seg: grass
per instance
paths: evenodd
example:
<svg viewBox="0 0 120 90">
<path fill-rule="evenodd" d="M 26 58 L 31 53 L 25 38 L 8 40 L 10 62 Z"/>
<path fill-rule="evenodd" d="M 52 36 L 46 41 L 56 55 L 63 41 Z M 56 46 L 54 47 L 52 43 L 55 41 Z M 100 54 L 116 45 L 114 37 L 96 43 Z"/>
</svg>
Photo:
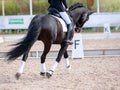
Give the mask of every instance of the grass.
<svg viewBox="0 0 120 90">
<path fill-rule="evenodd" d="M 0 35 L 7 34 L 26 34 L 27 32 L 27 30 L 2 30 L 0 33 Z M 81 32 L 84 33 L 92 33 L 101 32 L 105 32 L 103 30 L 105 29 L 102 27 L 100 28 L 83 28 Z M 119 28 L 113 27 L 111 27 L 111 32 L 120 32 L 120 26 Z"/>
<path fill-rule="evenodd" d="M 5 5 L 4 3 L 5 10 L 5 14 L 8 15 L 17 14 L 19 12 L 19 8 L 17 2 L 17 0 L 4 0 Z M 2 15 L 2 0 L 0 0 L 0 7 L 1 5 L 0 10 L 0 15 Z"/>
<path fill-rule="evenodd" d="M 0 35 L 11 34 L 26 34 L 27 32 L 27 30 L 2 30 L 0 33 Z"/>
<path fill-rule="evenodd" d="M 104 11 L 119 12 L 120 10 L 120 0 L 101 0 L 102 8 L 101 10 Z"/>
<path fill-rule="evenodd" d="M 84 33 L 89 33 L 100 32 L 104 32 L 104 27 L 99 28 L 101 27 L 97 27 L 95 28 L 83 28 L 82 31 Z M 110 30 L 111 28 L 111 32 L 120 32 L 120 27 L 111 27 Z"/>
</svg>

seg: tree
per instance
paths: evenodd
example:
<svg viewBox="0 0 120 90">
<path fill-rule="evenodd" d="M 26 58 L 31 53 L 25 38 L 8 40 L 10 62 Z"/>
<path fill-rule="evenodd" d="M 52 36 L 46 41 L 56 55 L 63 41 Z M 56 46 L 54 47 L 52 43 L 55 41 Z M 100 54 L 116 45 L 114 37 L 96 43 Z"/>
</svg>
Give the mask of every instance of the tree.
<svg viewBox="0 0 120 90">
<path fill-rule="evenodd" d="M 28 10 L 27 11 L 27 6 L 24 1 L 25 0 L 17 0 L 20 10 L 20 14 L 26 14 Z"/>
<path fill-rule="evenodd" d="M 92 10 L 92 6 L 94 5 L 94 0 L 87 0 L 87 5 L 90 10 Z"/>
</svg>

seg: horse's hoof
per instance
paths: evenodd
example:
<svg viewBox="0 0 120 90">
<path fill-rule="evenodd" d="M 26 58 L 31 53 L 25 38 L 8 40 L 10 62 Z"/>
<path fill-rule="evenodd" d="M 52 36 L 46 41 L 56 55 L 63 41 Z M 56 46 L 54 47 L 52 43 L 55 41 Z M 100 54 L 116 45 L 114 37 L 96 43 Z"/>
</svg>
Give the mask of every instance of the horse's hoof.
<svg viewBox="0 0 120 90">
<path fill-rule="evenodd" d="M 67 66 L 67 70 L 70 71 L 71 70 L 71 66 L 69 66 L 71 65 Z"/>
<path fill-rule="evenodd" d="M 71 70 L 71 66 L 70 65 L 66 67 L 66 71 L 68 74 Z"/>
<path fill-rule="evenodd" d="M 16 76 L 17 81 L 20 77 L 22 75 L 20 73 L 16 73 L 15 78 Z"/>
<path fill-rule="evenodd" d="M 47 71 L 46 76 L 48 79 L 52 76 L 49 72 L 48 73 Z"/>
<path fill-rule="evenodd" d="M 45 72 L 40 72 L 41 77 L 42 76 L 45 76 Z"/>
</svg>

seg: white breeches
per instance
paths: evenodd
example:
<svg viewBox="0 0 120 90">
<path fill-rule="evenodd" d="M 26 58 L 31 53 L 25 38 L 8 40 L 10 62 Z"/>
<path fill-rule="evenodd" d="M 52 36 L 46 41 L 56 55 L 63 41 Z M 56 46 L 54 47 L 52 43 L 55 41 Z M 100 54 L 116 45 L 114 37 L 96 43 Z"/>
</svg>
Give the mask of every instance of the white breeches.
<svg viewBox="0 0 120 90">
<path fill-rule="evenodd" d="M 71 24 L 71 21 L 67 13 L 65 12 L 61 12 L 59 13 L 62 18 L 63 18 L 66 23 L 67 24 Z"/>
</svg>

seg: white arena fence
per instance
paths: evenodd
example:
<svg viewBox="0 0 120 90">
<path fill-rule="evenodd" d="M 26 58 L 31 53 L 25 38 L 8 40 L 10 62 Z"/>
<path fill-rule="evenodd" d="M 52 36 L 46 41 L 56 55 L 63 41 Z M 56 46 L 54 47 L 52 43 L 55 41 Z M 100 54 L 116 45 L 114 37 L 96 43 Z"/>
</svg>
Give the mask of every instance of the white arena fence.
<svg viewBox="0 0 120 90">
<path fill-rule="evenodd" d="M 84 28 L 91 27 L 104 27 L 105 24 L 109 24 L 111 26 L 119 27 L 120 25 L 120 13 L 118 12 L 114 13 L 116 12 L 112 13 L 95 13 L 91 15 L 89 20 L 85 23 Z M 0 30 L 7 29 L 27 29 L 29 24 L 31 20 L 34 16 L 35 15 L 30 16 L 32 15 L 17 15 L 15 16 L 0 16 Z"/>
<path fill-rule="evenodd" d="M 113 27 L 119 27 L 120 25 L 120 13 L 118 12 L 108 13 L 104 12 L 106 13 L 98 13 L 100 14 L 95 13 L 90 16 L 89 21 L 85 23 L 84 27 L 104 27 L 105 24 L 108 24 Z"/>
</svg>

